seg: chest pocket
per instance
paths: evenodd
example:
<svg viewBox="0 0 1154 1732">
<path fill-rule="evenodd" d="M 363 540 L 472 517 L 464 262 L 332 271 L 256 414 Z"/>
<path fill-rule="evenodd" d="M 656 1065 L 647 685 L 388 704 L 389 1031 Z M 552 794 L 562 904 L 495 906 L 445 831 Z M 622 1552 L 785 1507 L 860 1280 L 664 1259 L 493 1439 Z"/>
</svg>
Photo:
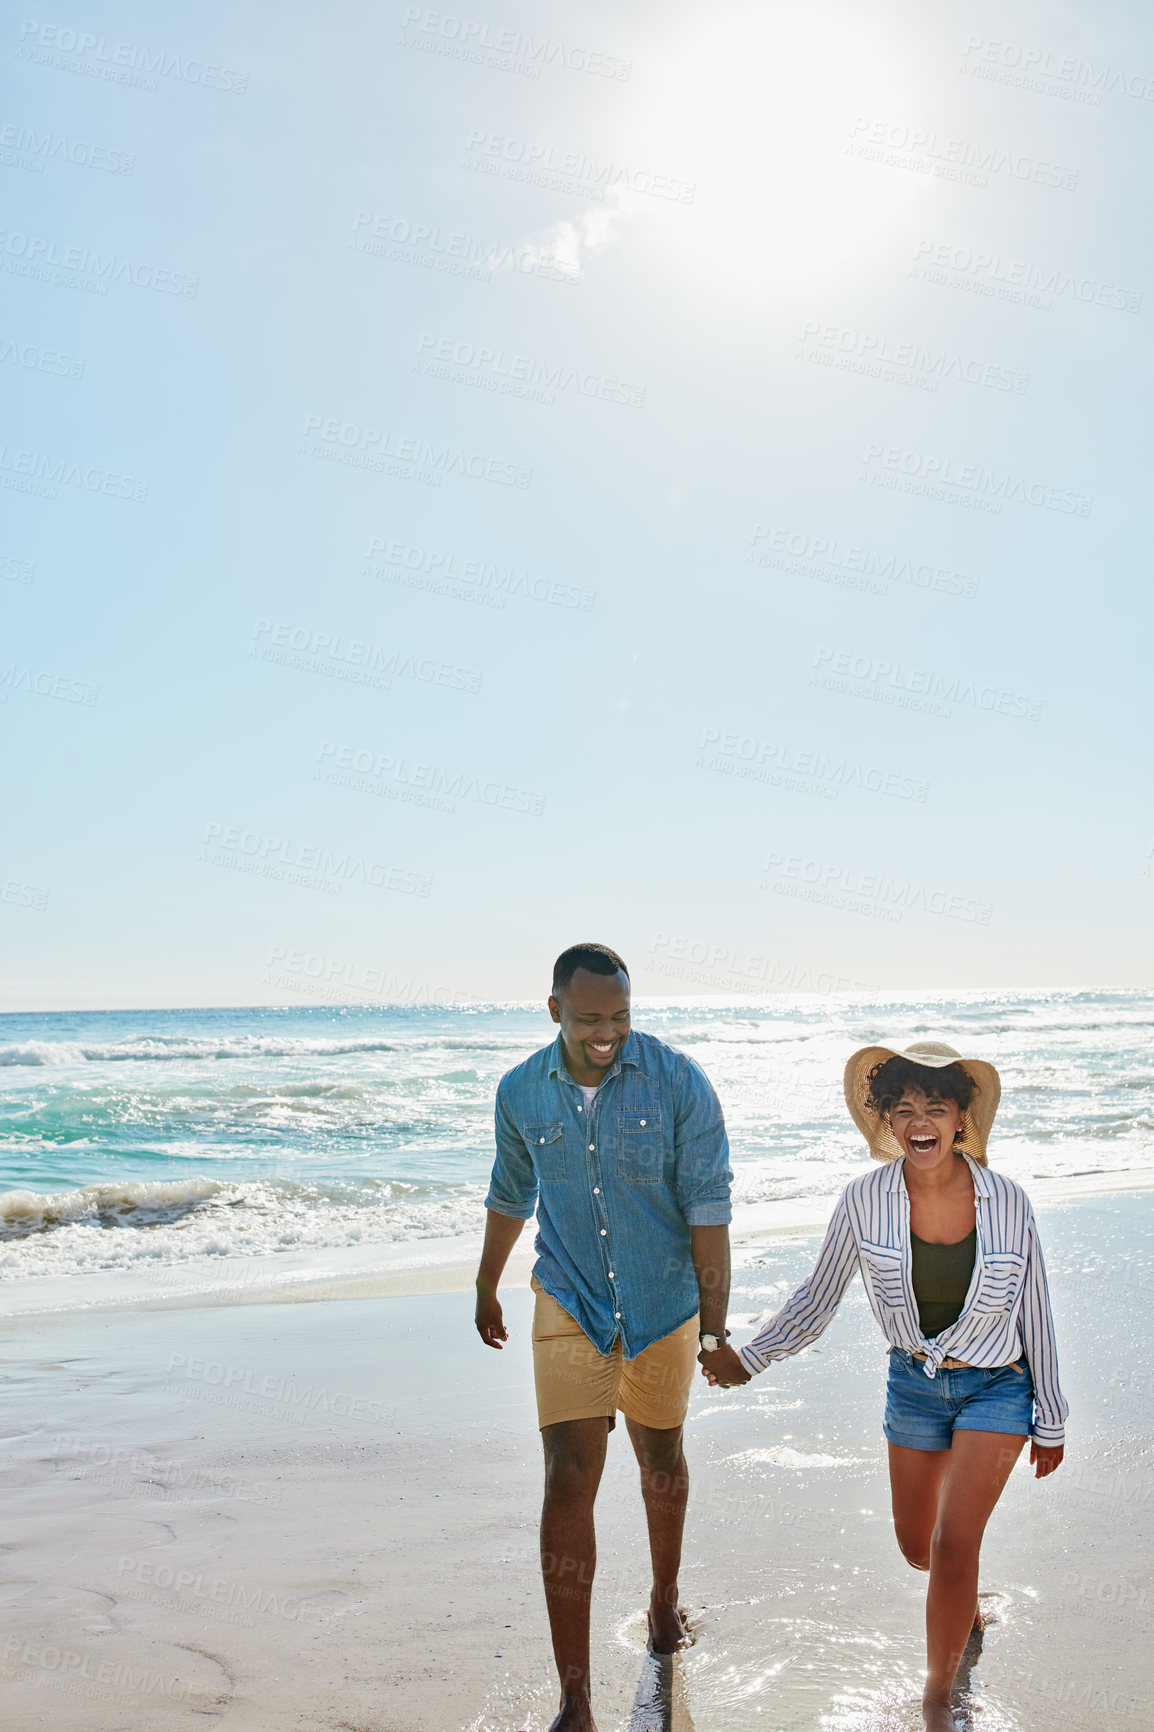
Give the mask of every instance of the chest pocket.
<svg viewBox="0 0 1154 1732">
<path fill-rule="evenodd" d="M 539 1183 L 562 1181 L 567 1178 L 563 1129 L 563 1124 L 560 1120 L 545 1123 L 523 1126 L 522 1133 L 532 1157 Z"/>
<path fill-rule="evenodd" d="M 884 1310 L 899 1311 L 905 1309 L 905 1295 L 903 1279 L 903 1254 L 899 1248 L 861 1242 L 860 1255 L 864 1274 L 871 1292 Z"/>
<path fill-rule="evenodd" d="M 997 1252 L 986 1255 L 972 1309 L 983 1314 L 1003 1314 L 1011 1312 L 1018 1301 L 1024 1278 L 1026 1259 L 1023 1255 L 1011 1252 Z"/>
<path fill-rule="evenodd" d="M 664 1176 L 662 1118 L 660 1110 L 643 1107 L 623 1110 L 618 1116 L 619 1174 L 624 1181 L 633 1184 L 659 1184 Z"/>
</svg>

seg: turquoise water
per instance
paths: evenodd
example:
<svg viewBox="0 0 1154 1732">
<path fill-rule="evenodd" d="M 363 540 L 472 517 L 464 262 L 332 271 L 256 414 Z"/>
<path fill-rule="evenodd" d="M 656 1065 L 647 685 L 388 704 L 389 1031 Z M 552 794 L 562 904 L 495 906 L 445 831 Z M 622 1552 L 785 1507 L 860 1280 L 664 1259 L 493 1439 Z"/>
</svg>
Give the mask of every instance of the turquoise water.
<svg viewBox="0 0 1154 1732">
<path fill-rule="evenodd" d="M 490 1163 L 492 1098 L 499 1076 L 554 1033 L 543 1007 L 481 1005 L 402 1009 L 312 1007 L 7 1015 L 0 1024 L 0 1275 L 71 1271 L 230 1253 L 264 1254 L 301 1246 L 368 1243 L 475 1231 Z M 1036 1190 L 1071 1180 L 1108 1187 L 1145 1181 L 1154 1171 L 1154 993 L 1120 991 L 1092 993 L 982 993 L 648 1003 L 636 1007 L 635 1022 L 697 1057 L 719 1090 L 731 1134 L 738 1204 L 830 1197 L 860 1168 L 864 1153 L 840 1097 L 841 1066 L 853 1048 L 881 1036 L 937 1035 L 1000 1066 L 1005 1092 L 992 1149 L 997 1162 Z"/>
</svg>

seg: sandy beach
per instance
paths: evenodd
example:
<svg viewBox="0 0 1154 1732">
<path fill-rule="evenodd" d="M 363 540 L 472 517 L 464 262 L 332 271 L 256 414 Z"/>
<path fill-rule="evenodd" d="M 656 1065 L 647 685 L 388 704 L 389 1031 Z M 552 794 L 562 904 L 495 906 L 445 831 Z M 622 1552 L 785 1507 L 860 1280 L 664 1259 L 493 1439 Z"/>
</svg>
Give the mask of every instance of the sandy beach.
<svg viewBox="0 0 1154 1732">
<path fill-rule="evenodd" d="M 475 1341 L 460 1240 L 453 1265 L 410 1246 L 407 1268 L 332 1267 L 227 1294 L 185 1266 L 180 1281 L 118 1306 L 114 1274 L 82 1310 L 64 1308 L 68 1283 L 15 1283 L 4 1290 L 3 1348 L 8 1385 L 4 1453 L 10 1495 L 2 1584 L 8 1614 L 1 1659 L 9 1724 L 95 1732 L 219 1723 L 238 1732 L 542 1732 L 555 1696 L 535 1552 L 540 1473 L 528 1349 L 527 1259 L 519 1259 L 508 1294 L 509 1348 L 498 1356 Z M 594 1690 L 602 1732 L 723 1732 L 756 1726 L 779 1732 L 915 1732 L 924 1583 L 902 1562 L 892 1538 L 880 1421 L 884 1350 L 857 1282 L 819 1346 L 736 1392 L 696 1392 L 687 1429 L 692 1485 L 683 1588 L 696 1636 L 664 1704 L 643 1652 L 645 1544 L 631 1456 L 615 1436 L 598 1507 L 600 1559 L 594 1606 Z M 1154 1372 L 1147 1328 L 1154 1259 L 1154 1193 L 1087 1196 L 1040 1207 L 1072 1412 L 1066 1465 L 1044 1486 L 1018 1467 L 986 1537 L 983 1583 L 993 1620 L 970 1684 L 968 1716 L 975 1732 L 1147 1725 L 1154 1600 L 1148 1573 L 1154 1482 Z M 810 1264 L 816 1236 L 740 1232 L 733 1309 L 740 1341 Z"/>
<path fill-rule="evenodd" d="M 1154 227 L 1138 220 L 1154 170 L 1154 5 L 512 0 L 493 6 L 84 3 L 10 18 L 0 148 L 2 329 L 0 733 L 7 780 L 0 865 L 0 1732 L 551 1732 L 620 1732 L 969 1732 L 1154 1732 L 1154 864 L 1148 531 L 1139 389 L 1154 343 Z M 757 1337 L 811 1346 L 744 1383 L 735 1351 Z M 774 1336 L 769 1322 L 814 1266 L 834 1208 L 852 1186 L 821 1274 Z M 898 1541 L 885 1438 L 887 1341 L 896 1347 L 894 1445 Z M 1045 1478 L 1017 1454 L 1033 1382 Z M 540 1409 L 532 1369 L 536 1211 L 541 1216 Z M 606 1407 L 626 1405 L 598 1481 Z"/>
</svg>

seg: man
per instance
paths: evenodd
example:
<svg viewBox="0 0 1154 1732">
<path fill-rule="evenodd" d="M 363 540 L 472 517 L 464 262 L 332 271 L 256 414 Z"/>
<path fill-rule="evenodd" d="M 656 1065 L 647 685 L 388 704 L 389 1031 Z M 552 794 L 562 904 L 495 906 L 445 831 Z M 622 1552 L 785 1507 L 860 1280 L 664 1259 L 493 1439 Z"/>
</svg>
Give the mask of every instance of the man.
<svg viewBox="0 0 1154 1732">
<path fill-rule="evenodd" d="M 648 1624 L 653 1652 L 671 1653 L 688 1639 L 677 1587 L 688 1482 L 681 1435 L 696 1358 L 706 1370 L 723 1365 L 730 1274 L 728 1145 L 720 1105 L 705 1075 L 692 1060 L 651 1036 L 630 1029 L 630 976 L 622 959 L 602 944 L 580 944 L 565 951 L 556 962 L 548 1006 L 560 1036 L 502 1077 L 495 1110 L 497 1153 L 488 1197 L 485 1241 L 477 1281 L 476 1327 L 485 1345 L 499 1349 L 506 1338 L 497 1285 L 525 1220 L 537 1211 L 533 1359 L 545 1467 L 540 1556 L 562 1703 L 550 1732 L 595 1732 L 590 1701 L 589 1622 L 595 1551 L 593 1508 L 617 1408 L 621 1408 L 640 1469 L 653 1572 Z"/>
</svg>

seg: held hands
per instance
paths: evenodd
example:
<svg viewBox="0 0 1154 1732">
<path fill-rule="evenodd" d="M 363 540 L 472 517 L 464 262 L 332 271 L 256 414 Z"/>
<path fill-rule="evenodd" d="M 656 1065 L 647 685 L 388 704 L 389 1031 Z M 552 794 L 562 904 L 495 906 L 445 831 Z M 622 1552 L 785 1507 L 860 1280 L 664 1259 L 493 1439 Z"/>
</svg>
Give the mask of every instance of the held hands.
<svg viewBox="0 0 1154 1732">
<path fill-rule="evenodd" d="M 1035 1469 L 1035 1477 L 1040 1479 L 1053 1473 L 1063 1460 L 1064 1446 L 1044 1446 L 1031 1441 L 1029 1461 Z"/>
<path fill-rule="evenodd" d="M 735 1350 L 726 1343 L 712 1353 L 700 1352 L 697 1359 L 702 1367 L 702 1374 L 712 1387 L 729 1388 L 738 1386 L 751 1381 L 751 1375 Z"/>
<path fill-rule="evenodd" d="M 478 1288 L 475 1316 L 475 1325 L 484 1345 L 500 1350 L 508 1337 L 508 1332 L 504 1325 L 502 1308 L 494 1291 L 484 1291 Z"/>
</svg>

